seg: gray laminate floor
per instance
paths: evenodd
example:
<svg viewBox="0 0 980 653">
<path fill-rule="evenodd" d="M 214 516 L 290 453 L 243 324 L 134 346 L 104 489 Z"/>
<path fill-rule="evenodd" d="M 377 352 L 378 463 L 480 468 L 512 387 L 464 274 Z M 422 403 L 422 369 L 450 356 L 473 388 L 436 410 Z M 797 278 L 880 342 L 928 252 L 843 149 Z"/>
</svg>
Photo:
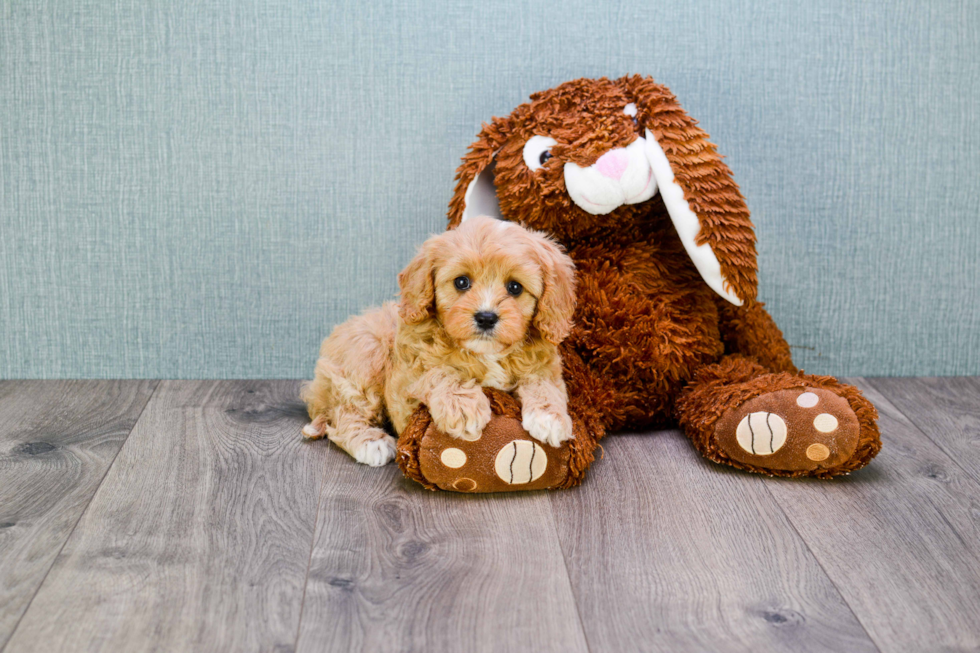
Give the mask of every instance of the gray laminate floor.
<svg viewBox="0 0 980 653">
<path fill-rule="evenodd" d="M 980 379 L 935 379 L 853 379 L 879 407 L 884 449 L 869 468 L 833 481 L 771 479 L 741 473 L 703 461 L 678 431 L 612 435 L 583 487 L 565 492 L 475 496 L 428 492 L 402 477 L 396 468 L 361 467 L 330 444 L 301 442 L 302 408 L 297 401 L 298 381 L 0 381 L 0 647 L 5 651 L 426 651 L 854 651 L 947 651 L 980 649 Z"/>
</svg>

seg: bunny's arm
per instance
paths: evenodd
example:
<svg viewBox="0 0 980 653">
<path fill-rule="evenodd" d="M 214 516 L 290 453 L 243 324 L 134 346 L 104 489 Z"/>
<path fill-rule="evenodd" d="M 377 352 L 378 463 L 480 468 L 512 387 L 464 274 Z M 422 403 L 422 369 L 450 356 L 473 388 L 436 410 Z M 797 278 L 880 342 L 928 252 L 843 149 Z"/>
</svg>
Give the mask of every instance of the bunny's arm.
<svg viewBox="0 0 980 653">
<path fill-rule="evenodd" d="M 735 306 L 723 300 L 718 300 L 720 330 L 727 354 L 740 354 L 750 357 L 772 372 L 798 372 L 793 363 L 789 346 L 780 330 L 761 302 L 751 300 L 746 302 L 741 306 Z"/>
</svg>

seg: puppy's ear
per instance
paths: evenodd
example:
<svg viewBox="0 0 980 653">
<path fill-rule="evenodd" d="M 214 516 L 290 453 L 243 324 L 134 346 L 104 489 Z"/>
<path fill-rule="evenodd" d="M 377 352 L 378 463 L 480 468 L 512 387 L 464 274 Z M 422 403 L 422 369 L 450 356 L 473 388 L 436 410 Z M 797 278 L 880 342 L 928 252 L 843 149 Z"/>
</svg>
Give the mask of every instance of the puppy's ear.
<svg viewBox="0 0 980 653">
<path fill-rule="evenodd" d="M 416 255 L 398 276 L 400 295 L 399 314 L 406 323 L 417 324 L 435 315 L 434 276 L 435 272 L 434 267 L 435 246 L 430 238 L 421 247 Z"/>
<path fill-rule="evenodd" d="M 485 215 L 497 218 L 501 217 L 494 181 L 494 157 L 512 132 L 512 118 L 493 118 L 490 124 L 485 124 L 478 136 L 478 140 L 471 145 L 456 173 L 456 185 L 448 213 L 449 228 L 453 229 L 468 218 L 480 215 Z"/>
<path fill-rule="evenodd" d="M 669 89 L 639 75 L 620 78 L 617 83 L 635 103 L 637 121 L 642 129 L 652 170 L 668 212 L 685 248 L 705 282 L 731 303 L 738 305 L 755 298 L 757 289 L 755 236 L 748 209 L 730 170 L 706 134 L 681 107 Z"/>
<path fill-rule="evenodd" d="M 541 268 L 543 277 L 543 288 L 532 323 L 548 342 L 558 345 L 567 337 L 572 328 L 576 301 L 574 264 L 558 244 L 543 234 L 536 232 L 530 232 L 529 236 L 532 242 L 532 250 Z"/>
</svg>

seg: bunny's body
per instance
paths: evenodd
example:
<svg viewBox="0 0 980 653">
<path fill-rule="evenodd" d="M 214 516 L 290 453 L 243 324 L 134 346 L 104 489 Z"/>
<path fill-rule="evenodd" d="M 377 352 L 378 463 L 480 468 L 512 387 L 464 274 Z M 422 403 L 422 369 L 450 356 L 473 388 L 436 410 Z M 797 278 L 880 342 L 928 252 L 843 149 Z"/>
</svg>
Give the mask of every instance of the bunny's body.
<svg viewBox="0 0 980 653">
<path fill-rule="evenodd" d="M 573 332 L 564 345 L 567 357 L 579 358 L 588 369 L 590 392 L 584 393 L 603 418 L 607 431 L 670 423 L 674 418 L 672 407 L 680 391 L 701 366 L 718 361 L 724 352 L 718 306 L 713 292 L 699 278 L 665 216 L 660 216 L 658 228 L 622 232 L 614 238 L 615 248 L 610 251 L 608 240 L 601 245 L 589 239 L 571 246 L 568 253 L 575 262 L 579 281 L 579 300 Z M 603 325 L 601 340 L 588 325 Z"/>
<path fill-rule="evenodd" d="M 805 375 L 796 369 L 782 334 L 757 298 L 755 231 L 742 195 L 712 143 L 666 88 L 645 77 L 634 76 L 617 79 L 577 80 L 537 94 L 506 117 L 486 125 L 460 166 L 448 217 L 451 229 L 478 213 L 497 212 L 497 217 L 552 234 L 575 262 L 578 278 L 575 326 L 561 347 L 572 418 L 597 441 L 609 431 L 678 422 L 702 454 L 717 462 L 772 475 L 832 477 L 865 466 L 880 448 L 875 409 L 856 389 L 828 377 Z"/>
</svg>

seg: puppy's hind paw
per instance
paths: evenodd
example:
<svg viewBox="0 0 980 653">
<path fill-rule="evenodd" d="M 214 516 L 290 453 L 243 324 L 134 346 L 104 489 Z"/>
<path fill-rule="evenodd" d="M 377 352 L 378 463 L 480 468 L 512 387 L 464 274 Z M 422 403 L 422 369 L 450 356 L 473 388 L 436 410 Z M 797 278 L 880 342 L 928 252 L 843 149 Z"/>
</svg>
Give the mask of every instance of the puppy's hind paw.
<svg viewBox="0 0 980 653">
<path fill-rule="evenodd" d="M 553 447 L 558 447 L 564 442 L 573 438 L 572 422 L 567 413 L 539 408 L 533 408 L 522 413 L 522 427 L 534 438 Z"/>
<path fill-rule="evenodd" d="M 377 439 L 365 441 L 358 445 L 354 452 L 354 457 L 357 462 L 374 467 L 378 467 L 383 466 L 394 460 L 396 453 L 396 439 L 389 435 L 385 435 L 384 437 Z"/>
<path fill-rule="evenodd" d="M 326 416 L 320 415 L 311 422 L 303 427 L 302 432 L 303 437 L 310 440 L 323 438 L 326 432 Z"/>
</svg>

